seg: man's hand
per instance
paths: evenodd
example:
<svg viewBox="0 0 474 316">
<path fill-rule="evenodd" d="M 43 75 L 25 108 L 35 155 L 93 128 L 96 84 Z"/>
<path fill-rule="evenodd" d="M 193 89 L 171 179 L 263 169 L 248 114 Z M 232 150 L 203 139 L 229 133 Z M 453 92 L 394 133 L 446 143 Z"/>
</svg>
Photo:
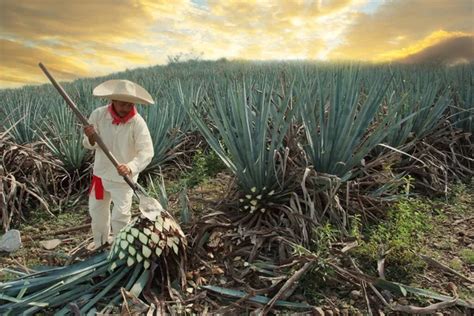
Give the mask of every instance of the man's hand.
<svg viewBox="0 0 474 316">
<path fill-rule="evenodd" d="M 124 176 L 131 175 L 131 171 L 129 167 L 128 166 L 124 164 L 120 164 L 117 168 L 118 173 L 122 176 Z"/>
<path fill-rule="evenodd" d="M 84 132 L 87 137 L 88 137 L 89 141 L 89 142 L 92 146 L 95 145 L 95 137 L 96 132 L 93 125 L 86 125 L 88 126 L 84 126 Z"/>
</svg>

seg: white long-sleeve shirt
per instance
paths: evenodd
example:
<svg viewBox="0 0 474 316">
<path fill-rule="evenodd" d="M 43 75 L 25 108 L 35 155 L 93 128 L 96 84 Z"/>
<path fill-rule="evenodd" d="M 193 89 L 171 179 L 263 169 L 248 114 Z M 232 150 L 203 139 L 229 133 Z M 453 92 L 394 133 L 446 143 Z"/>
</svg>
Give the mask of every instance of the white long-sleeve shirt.
<svg viewBox="0 0 474 316">
<path fill-rule="evenodd" d="M 151 137 L 146 123 L 140 114 L 136 113 L 130 120 L 123 124 L 115 125 L 111 123 L 113 119 L 108 110 L 108 106 L 104 106 L 96 109 L 92 112 L 89 118 L 89 123 L 93 125 L 107 147 L 120 164 L 126 164 L 130 169 L 132 173 L 132 178 L 136 182 L 139 174 L 151 161 L 154 155 L 154 151 Z M 96 142 L 93 146 L 90 143 L 88 137 L 84 135 L 83 140 L 83 144 L 85 148 L 95 150 L 95 157 L 93 171 L 94 175 L 113 182 L 125 182 L 111 162 Z"/>
</svg>

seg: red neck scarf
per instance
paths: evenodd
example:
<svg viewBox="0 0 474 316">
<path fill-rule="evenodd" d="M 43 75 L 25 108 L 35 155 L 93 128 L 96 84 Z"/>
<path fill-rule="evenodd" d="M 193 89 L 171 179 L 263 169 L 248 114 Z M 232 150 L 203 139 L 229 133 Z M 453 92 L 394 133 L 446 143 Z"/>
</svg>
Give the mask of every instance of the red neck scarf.
<svg viewBox="0 0 474 316">
<path fill-rule="evenodd" d="M 115 125 L 124 124 L 126 123 L 136 115 L 137 111 L 135 106 L 133 106 L 130 112 L 124 117 L 120 117 L 114 109 L 112 104 L 109 104 L 108 109 L 108 110 L 112 117 L 113 118 L 112 123 L 113 124 Z"/>
</svg>

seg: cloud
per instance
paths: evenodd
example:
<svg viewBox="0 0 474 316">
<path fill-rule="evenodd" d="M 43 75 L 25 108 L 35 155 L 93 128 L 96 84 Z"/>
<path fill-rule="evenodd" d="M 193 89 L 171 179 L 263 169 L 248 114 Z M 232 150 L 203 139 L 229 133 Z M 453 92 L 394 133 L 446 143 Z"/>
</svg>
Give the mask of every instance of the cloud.
<svg viewBox="0 0 474 316">
<path fill-rule="evenodd" d="M 148 31 L 148 26 L 154 19 L 147 4 L 137 1 L 121 0 L 115 1 L 109 0 L 88 2 L 87 6 L 84 2 L 51 0 L 36 1 L 32 0 L 21 1 L 3 0 L 0 16 L 0 46 L 1 68 L 0 87 L 15 86 L 19 83 L 30 84 L 46 82 L 46 78 L 38 72 L 37 63 L 41 61 L 62 80 L 70 80 L 81 76 L 101 75 L 140 65 L 148 65 L 149 57 L 125 47 L 151 35 Z"/>
<path fill-rule="evenodd" d="M 28 45 L 22 42 L 12 40 L 0 39 L 0 56 L 1 60 L 0 69 L 0 86 L 5 87 L 15 86 L 19 83 L 28 84 L 35 84 L 47 82 L 47 80 L 38 67 L 38 62 L 43 62 L 54 75 L 60 80 L 70 80 L 87 76 L 104 74 L 117 71 L 117 65 L 127 65 L 131 66 L 145 62 L 143 58 L 140 54 L 136 54 L 103 45 L 98 48 L 89 47 L 87 50 L 82 47 L 81 51 L 75 50 L 72 45 L 58 45 L 46 46 Z"/>
<path fill-rule="evenodd" d="M 47 65 L 50 70 L 56 74 L 60 80 L 69 80 L 81 76 L 85 76 L 89 73 L 85 64 L 81 61 L 68 58 L 60 58 L 52 51 L 47 49 L 35 47 L 28 47 L 20 43 L 13 41 L 0 39 L 0 54 L 1 58 L 0 71 L 1 75 L 0 80 L 0 85 L 5 86 L 14 86 L 15 83 L 34 84 L 44 82 L 46 79 L 37 65 L 39 61 L 43 61 Z"/>
<path fill-rule="evenodd" d="M 387 61 L 387 52 L 400 50 L 421 41 L 437 31 L 443 31 L 448 33 L 459 32 L 466 34 L 474 34 L 474 25 L 472 21 L 473 4 L 471 0 L 444 1 L 440 0 L 412 0 L 408 1 L 384 1 L 373 14 L 361 12 L 356 13 L 351 26 L 345 36 L 343 43 L 328 54 L 331 59 L 354 59 L 370 61 Z"/>
<path fill-rule="evenodd" d="M 408 1 L 376 0 L 247 0 L 210 0 L 197 2 L 190 0 L 108 0 L 83 2 L 55 0 L 2 0 L 0 15 L 1 70 L 0 87 L 18 85 L 23 79 L 25 83 L 47 82 L 45 78 L 38 75 L 37 63 L 40 59 L 56 69 L 63 80 L 84 76 L 98 76 L 131 68 L 167 63 L 168 57 L 183 54 L 201 55 L 205 59 L 216 59 L 220 58 L 258 60 L 297 59 L 318 59 L 327 60 L 350 59 L 369 61 L 384 61 L 403 58 L 420 52 L 430 47 L 451 39 L 474 34 L 472 19 L 472 4 L 470 0 L 445 1 L 439 0 L 412 0 Z"/>
<path fill-rule="evenodd" d="M 2 68 L 4 74 L 2 78 L 2 87 L 9 79 L 17 83 L 24 77 L 25 83 L 45 82 L 43 78 L 37 76 L 37 64 L 40 60 L 62 70 L 61 79 L 69 79 L 86 75 L 99 75 L 139 66 L 146 66 L 167 62 L 167 57 L 185 53 L 193 53 L 207 59 L 229 58 L 258 60 L 275 59 L 310 59 L 323 58 L 334 41 L 348 25 L 348 17 L 355 8 L 366 0 L 305 1 L 301 0 L 218 1 L 210 0 L 198 7 L 189 0 L 166 1 L 162 0 L 108 0 L 88 2 L 53 0 L 3 0 L 0 18 L 1 22 L 2 55 L 6 56 Z"/>
<path fill-rule="evenodd" d="M 474 36 L 460 36 L 462 37 L 447 38 L 431 46 L 429 46 L 419 51 L 412 54 L 406 54 L 408 56 L 395 60 L 404 63 L 418 63 L 423 62 L 440 63 L 450 65 L 462 62 L 474 62 Z"/>
<path fill-rule="evenodd" d="M 152 17 L 144 5 L 140 5 L 139 1 L 112 0 L 90 1 L 86 4 L 80 1 L 45 0 L 40 1 L 30 0 L 21 1 L 11 0 L 3 0 L 1 17 L 2 33 L 8 35 L 32 40 L 65 39 L 87 40 L 94 39 L 95 41 L 112 42 L 134 38 L 138 39 L 144 24 L 152 21 Z"/>
<path fill-rule="evenodd" d="M 188 42 L 194 51 L 203 52 L 205 58 L 215 59 L 220 57 L 257 60 L 276 59 L 314 59 L 319 57 L 333 40 L 339 36 L 350 20 L 351 12 L 365 2 L 357 0 L 327 1 L 299 1 L 295 0 L 267 1 L 237 1 L 233 0 L 221 1 L 209 0 L 205 8 L 190 10 L 185 18 L 172 26 L 176 38 Z"/>
</svg>

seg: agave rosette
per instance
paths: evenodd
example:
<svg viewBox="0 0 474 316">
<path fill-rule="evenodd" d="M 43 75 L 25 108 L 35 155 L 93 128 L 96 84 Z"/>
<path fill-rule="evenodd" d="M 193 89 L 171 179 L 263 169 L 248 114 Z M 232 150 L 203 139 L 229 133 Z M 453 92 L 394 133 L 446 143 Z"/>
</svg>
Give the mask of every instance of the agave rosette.
<svg viewBox="0 0 474 316">
<path fill-rule="evenodd" d="M 263 82 L 245 81 L 230 81 L 223 87 L 215 84 L 209 93 L 199 105 L 204 107 L 205 111 L 194 108 L 192 118 L 196 125 L 211 147 L 225 164 L 236 176 L 241 194 L 241 209 L 252 212 L 258 210 L 265 212 L 265 205 L 267 201 L 275 201 L 283 195 L 285 190 L 283 183 L 284 173 L 283 162 L 278 160 L 279 154 L 283 149 L 283 140 L 294 116 L 295 108 L 291 107 L 292 91 L 291 86 L 283 97 L 279 96 L 268 82 L 263 78 Z"/>
</svg>

